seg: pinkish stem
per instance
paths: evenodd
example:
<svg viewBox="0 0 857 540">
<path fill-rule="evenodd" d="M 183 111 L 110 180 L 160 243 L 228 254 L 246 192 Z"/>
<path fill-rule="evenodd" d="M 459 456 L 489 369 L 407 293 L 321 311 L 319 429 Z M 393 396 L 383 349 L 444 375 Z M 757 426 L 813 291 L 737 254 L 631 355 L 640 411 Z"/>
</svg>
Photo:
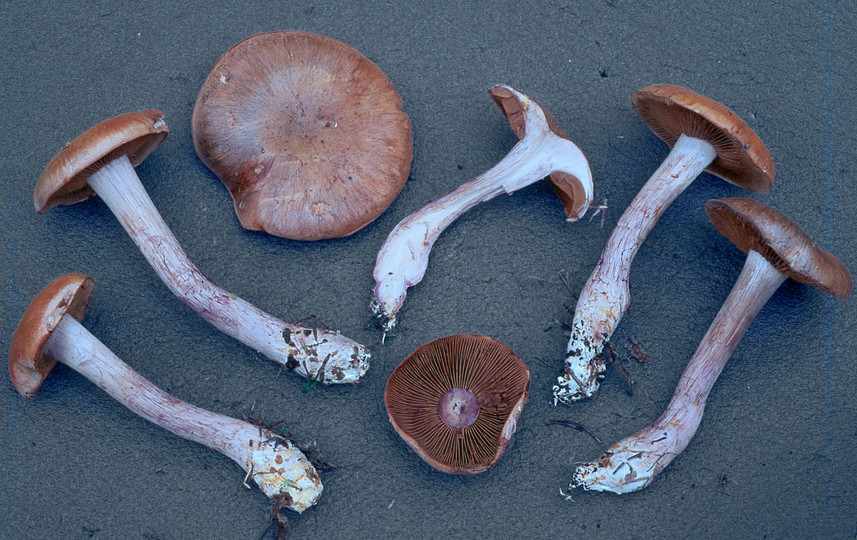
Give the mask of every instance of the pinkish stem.
<svg viewBox="0 0 857 540">
<path fill-rule="evenodd" d="M 322 491 L 322 485 L 314 468 L 301 452 L 288 441 L 269 431 L 246 422 L 202 409 L 175 398 L 154 385 L 124 363 L 71 316 L 65 315 L 57 325 L 46 345 L 45 354 L 67 365 L 94 383 L 136 414 L 179 436 L 219 451 L 240 465 L 268 496 L 296 511 L 301 512 L 315 503 Z"/>
<path fill-rule="evenodd" d="M 723 368 L 760 309 L 787 277 L 778 271 L 760 254 L 750 251 L 743 269 L 729 295 L 706 333 L 681 377 L 671 402 L 658 420 L 640 432 L 613 445 L 598 459 L 576 467 L 570 487 L 582 487 L 587 490 L 627 493 L 641 489 L 652 483 L 661 470 L 686 448 L 700 424 L 708 395 Z"/>
<path fill-rule="evenodd" d="M 553 388 L 555 402 L 570 403 L 594 395 L 606 369 L 605 359 L 598 357 L 630 304 L 629 279 L 631 264 L 642 243 L 665 210 L 716 157 L 714 147 L 705 141 L 682 135 L 665 160 L 643 187 L 620 218 L 603 251 L 600 259 L 579 296 L 565 359 L 565 373 Z"/>
<path fill-rule="evenodd" d="M 584 201 L 583 210 L 570 222 L 582 217 L 591 201 L 593 188 L 588 162 L 579 148 L 569 140 L 561 137 L 551 130 L 544 112 L 533 100 L 510 87 L 502 86 L 519 100 L 526 128 L 525 135 L 501 161 L 489 170 L 436 200 L 429 203 L 405 218 L 391 231 L 378 253 L 373 274 L 376 283 L 371 309 L 381 322 L 385 334 L 395 326 L 397 314 L 406 297 L 407 289 L 419 283 L 423 279 L 433 245 L 443 231 L 468 210 L 503 193 L 510 194 L 539 180 L 553 172 L 565 172 L 580 181 Z"/>
<path fill-rule="evenodd" d="M 365 347 L 334 331 L 312 329 L 286 323 L 260 310 L 251 304 L 211 283 L 190 260 L 154 206 L 127 157 L 123 156 L 102 167 L 88 179 L 88 184 L 107 204 L 161 279 L 172 292 L 206 320 L 220 330 L 306 378 L 326 384 L 356 382 L 368 369 L 369 354 Z"/>
</svg>

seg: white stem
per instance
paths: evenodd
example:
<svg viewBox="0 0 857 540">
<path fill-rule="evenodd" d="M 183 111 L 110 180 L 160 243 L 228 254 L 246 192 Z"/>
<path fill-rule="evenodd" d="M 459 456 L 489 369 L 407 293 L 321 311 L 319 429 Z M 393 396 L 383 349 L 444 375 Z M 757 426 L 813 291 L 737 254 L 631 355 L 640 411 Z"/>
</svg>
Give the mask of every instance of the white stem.
<svg viewBox="0 0 857 540">
<path fill-rule="evenodd" d="M 755 251 L 750 251 L 743 269 L 732 290 L 702 340 L 680 379 L 673 397 L 666 410 L 657 421 L 640 432 L 611 446 L 599 459 L 576 467 L 570 486 L 590 490 L 626 493 L 638 490 L 652 483 L 658 474 L 689 444 L 701 421 L 707 397 L 714 383 L 754 318 L 762 307 L 786 278 Z"/>
<path fill-rule="evenodd" d="M 243 421 L 208 411 L 186 403 L 168 394 L 148 381 L 122 361 L 72 317 L 67 315 L 62 318 L 46 344 L 45 353 L 56 360 L 67 365 L 94 383 L 136 414 L 179 436 L 215 449 L 238 463 L 259 486 L 267 496 L 300 513 L 315 503 L 322 492 L 322 484 L 313 466 L 300 451 L 287 440 L 267 430 Z"/>
<path fill-rule="evenodd" d="M 665 160 L 643 187 L 620 218 L 607 243 L 598 262 L 578 298 L 565 360 L 565 373 L 553 388 L 554 400 L 568 403 L 592 396 L 597 390 L 606 369 L 605 360 L 599 356 L 630 303 L 629 278 L 632 261 L 643 242 L 665 210 L 716 157 L 715 147 L 705 141 L 682 134 Z"/>
<path fill-rule="evenodd" d="M 539 180 L 553 172 L 565 172 L 577 178 L 582 184 L 586 200 L 581 218 L 592 197 L 591 173 L 586 158 L 577 146 L 567 139 L 560 137 L 550 130 L 544 113 L 538 105 L 526 96 L 508 87 L 520 100 L 525 120 L 525 135 L 499 163 L 480 176 L 462 185 L 438 199 L 427 204 L 401 221 L 389 235 L 379 252 L 373 274 L 376 283 L 372 308 L 383 324 L 385 333 L 395 326 L 397 313 L 405 299 L 407 290 L 421 281 L 427 268 L 429 253 L 440 234 L 459 217 L 476 205 L 489 200 L 502 193 L 510 194 Z"/>
<path fill-rule="evenodd" d="M 220 330 L 306 378 L 326 384 L 356 382 L 368 369 L 369 352 L 363 346 L 335 331 L 313 329 L 286 323 L 260 310 L 251 304 L 211 283 L 189 259 L 151 201 L 127 157 L 123 156 L 102 167 L 88 179 L 88 184 L 107 204 L 161 279 L 172 292 L 206 320 Z"/>
</svg>

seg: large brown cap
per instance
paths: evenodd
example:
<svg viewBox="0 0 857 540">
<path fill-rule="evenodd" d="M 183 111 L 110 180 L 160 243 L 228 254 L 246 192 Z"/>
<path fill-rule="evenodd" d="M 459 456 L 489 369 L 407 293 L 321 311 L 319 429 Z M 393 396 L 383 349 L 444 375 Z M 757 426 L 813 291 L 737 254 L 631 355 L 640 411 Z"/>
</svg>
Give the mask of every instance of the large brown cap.
<svg viewBox="0 0 857 540">
<path fill-rule="evenodd" d="M 775 174 L 773 161 L 768 150 L 756 134 L 734 112 L 717 102 L 682 87 L 670 85 L 657 84 L 632 93 L 631 102 L 638 114 L 654 133 L 672 148 L 681 134 L 704 140 L 714 146 L 718 155 L 706 171 L 738 186 L 758 192 L 767 192 L 771 189 Z"/>
<path fill-rule="evenodd" d="M 454 335 L 430 342 L 420 347 L 404 360 L 389 377 L 385 392 L 385 402 L 390 419 L 397 432 L 418 455 L 435 469 L 452 474 L 471 474 L 485 471 L 498 461 L 516 428 L 516 423 L 528 395 L 529 372 L 525 364 L 504 344 L 490 337 L 471 335 Z"/>
<path fill-rule="evenodd" d="M 849 296 L 852 286 L 851 277 L 842 262 L 828 252 L 816 246 L 808 236 L 792 221 L 777 211 L 757 201 L 744 198 L 726 198 L 706 202 L 706 212 L 718 230 L 744 252 L 755 251 L 763 256 L 780 272 L 796 280 L 819 288 L 827 292 L 843 298 Z"/>
<path fill-rule="evenodd" d="M 391 82 L 377 66 L 355 49 L 335 39 L 307 32 L 287 31 L 253 35 L 229 49 L 213 66 L 198 95 L 192 118 L 193 144 L 201 160 L 220 178 L 231 194 L 241 226 L 296 240 L 313 240 L 341 237 L 354 233 L 378 217 L 398 195 L 408 178 L 413 150 L 409 117 L 402 110 L 402 101 Z"/>
<path fill-rule="evenodd" d="M 73 204 L 84 200 L 95 194 L 85 181 L 104 165 L 125 154 L 134 166 L 146 159 L 168 135 L 169 131 L 161 111 L 145 109 L 138 112 L 123 114 L 97 124 L 62 148 L 49 163 L 39 179 L 35 189 L 34 202 L 37 212 L 42 213 L 56 206 Z"/>
<path fill-rule="evenodd" d="M 551 185 L 562 204 L 568 218 L 572 219 L 580 216 L 588 206 L 589 202 L 586 197 L 585 190 L 579 179 L 568 173 L 554 171 L 549 177 Z M 504 86 L 494 86 L 488 90 L 489 94 L 507 118 L 513 131 L 519 139 L 523 139 L 526 133 L 526 129 L 522 106 L 517 96 Z M 534 100 L 544 114 L 549 127 L 559 137 L 570 140 L 571 139 L 551 114 Z"/>
<path fill-rule="evenodd" d="M 79 321 L 83 319 L 94 291 L 95 282 L 92 278 L 81 274 L 67 274 L 57 278 L 47 285 L 36 297 L 25 312 L 12 337 L 9 354 L 9 370 L 11 379 L 15 387 L 22 396 L 29 397 L 34 394 L 55 365 L 57 361 L 45 355 L 44 350 L 50 336 L 64 315 L 68 314 Z"/>
</svg>

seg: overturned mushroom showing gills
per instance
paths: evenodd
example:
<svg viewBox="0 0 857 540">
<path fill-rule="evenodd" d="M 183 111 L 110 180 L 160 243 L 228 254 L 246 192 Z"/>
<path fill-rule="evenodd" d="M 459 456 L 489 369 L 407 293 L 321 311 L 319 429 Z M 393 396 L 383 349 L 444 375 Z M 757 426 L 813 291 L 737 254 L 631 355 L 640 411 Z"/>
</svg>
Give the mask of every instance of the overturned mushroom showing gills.
<svg viewBox="0 0 857 540">
<path fill-rule="evenodd" d="M 768 151 L 756 134 L 732 111 L 720 104 L 684 88 L 670 85 L 653 85 L 633 93 L 631 100 L 635 110 L 652 131 L 672 148 L 671 152 L 643 187 L 620 218 L 605 246 L 600 259 L 578 298 L 565 358 L 565 372 L 553 388 L 554 402 L 570 403 L 594 395 L 606 370 L 606 362 L 600 354 L 630 304 L 629 278 L 632 261 L 647 236 L 667 207 L 704 171 L 708 172 L 738 186 L 758 192 L 769 192 L 774 178 L 774 164 Z"/>
<path fill-rule="evenodd" d="M 471 474 L 484 472 L 499 460 L 514 432 L 529 390 L 529 372 L 525 364 L 504 344 L 487 336 L 453 335 L 430 342 L 418 348 L 397 367 L 389 378 L 385 392 L 385 401 L 390 420 L 401 437 L 423 460 L 436 469 L 450 474 Z"/>
<path fill-rule="evenodd" d="M 253 35 L 230 48 L 213 66 L 199 93 L 193 112 L 192 131 L 194 146 L 201 160 L 218 176 L 230 192 L 241 225 L 250 230 L 262 230 L 281 237 L 299 240 L 336 238 L 352 234 L 379 216 L 396 198 L 408 178 L 412 156 L 411 125 L 398 93 L 380 68 L 355 49 L 330 37 L 299 31 L 281 31 Z"/>
<path fill-rule="evenodd" d="M 496 86 L 489 89 L 489 93 L 508 118 L 513 129 L 521 139 L 499 163 L 483 174 L 414 212 L 399 223 L 388 236 L 377 257 L 373 274 L 376 284 L 371 308 L 382 324 L 385 334 L 395 326 L 397 314 L 405 299 L 407 288 L 421 282 L 427 267 L 429 253 L 440 234 L 459 217 L 477 204 L 491 199 L 502 193 L 510 194 L 549 175 L 555 190 L 564 206 L 569 221 L 575 221 L 584 215 L 591 202 L 593 193 L 592 178 L 588 163 L 584 155 L 552 118 L 538 103 L 509 86 Z"/>
<path fill-rule="evenodd" d="M 754 200 L 737 198 L 708 201 L 706 211 L 718 230 L 748 255 L 745 265 L 728 297 L 702 340 L 680 379 L 673 397 L 666 410 L 656 422 L 642 431 L 613 445 L 598 459 L 577 467 L 570 486 L 590 490 L 626 493 L 641 489 L 652 483 L 656 477 L 689 443 L 701 421 L 707 397 L 714 383 L 755 316 L 780 285 L 789 277 L 843 298 L 850 294 L 852 283 L 848 271 L 840 261 L 828 252 L 816 246 L 800 228 L 782 214 Z"/>
<path fill-rule="evenodd" d="M 10 378 L 18 392 L 26 398 L 34 394 L 58 361 L 65 364 L 94 383 L 136 414 L 179 436 L 215 449 L 233 460 L 246 471 L 245 482 L 251 478 L 278 507 L 302 512 L 314 504 L 322 492 L 322 485 L 316 471 L 300 450 L 285 438 L 253 424 L 201 409 L 177 399 L 158 388 L 115 356 L 108 348 L 80 324 L 94 290 L 94 280 L 82 274 L 68 274 L 55 279 L 33 301 L 22 318 L 12 338 L 9 355 Z"/>
<path fill-rule="evenodd" d="M 34 200 L 36 210 L 41 213 L 59 205 L 76 203 L 96 194 L 106 203 L 161 279 L 171 291 L 213 326 L 302 376 L 325 384 L 355 382 L 368 370 L 370 356 L 366 348 L 334 331 L 308 328 L 283 322 L 211 283 L 189 259 L 151 201 L 134 170 L 167 136 L 168 130 L 162 113 L 152 109 L 118 116 L 98 124 L 64 147 L 48 164 L 35 189 Z"/>
</svg>

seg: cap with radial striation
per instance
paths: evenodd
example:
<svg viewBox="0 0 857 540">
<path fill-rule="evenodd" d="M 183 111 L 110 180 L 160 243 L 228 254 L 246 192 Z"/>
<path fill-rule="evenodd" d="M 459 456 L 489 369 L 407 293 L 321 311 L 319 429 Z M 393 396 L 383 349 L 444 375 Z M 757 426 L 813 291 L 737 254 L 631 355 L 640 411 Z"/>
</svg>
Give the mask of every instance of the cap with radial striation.
<svg viewBox="0 0 857 540">
<path fill-rule="evenodd" d="M 385 392 L 385 402 L 391 422 L 398 433 L 413 450 L 431 466 L 441 471 L 456 474 L 480 473 L 491 467 L 499 460 L 516 428 L 516 423 L 529 392 L 529 372 L 525 364 L 504 344 L 490 337 L 473 335 L 452 335 L 422 345 L 402 362 L 389 377 Z"/>
</svg>

